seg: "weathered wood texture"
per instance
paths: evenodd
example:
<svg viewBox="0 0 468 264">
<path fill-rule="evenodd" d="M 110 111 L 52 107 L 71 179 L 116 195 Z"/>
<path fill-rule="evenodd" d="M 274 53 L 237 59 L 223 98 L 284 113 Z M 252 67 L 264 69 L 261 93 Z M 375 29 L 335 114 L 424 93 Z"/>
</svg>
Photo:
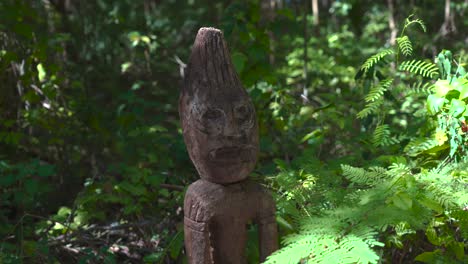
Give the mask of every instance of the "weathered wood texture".
<svg viewBox="0 0 468 264">
<path fill-rule="evenodd" d="M 261 261 L 277 249 L 277 229 L 275 219 L 275 207 L 272 196 L 260 185 L 246 179 L 255 166 L 258 152 L 258 127 L 254 108 L 235 71 L 221 30 L 212 28 L 200 28 L 192 49 L 179 102 L 179 109 L 185 142 L 190 156 L 201 178 L 190 186 L 185 196 L 184 209 L 185 244 L 189 263 L 204 264 L 240 264 L 246 263 L 245 251 L 247 235 L 247 224 L 252 223 L 258 224 Z"/>
</svg>

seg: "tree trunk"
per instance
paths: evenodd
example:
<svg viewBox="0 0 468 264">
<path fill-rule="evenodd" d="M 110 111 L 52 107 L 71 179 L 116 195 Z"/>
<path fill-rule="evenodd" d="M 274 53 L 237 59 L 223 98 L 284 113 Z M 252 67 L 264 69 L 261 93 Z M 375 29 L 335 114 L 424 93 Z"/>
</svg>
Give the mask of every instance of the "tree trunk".
<svg viewBox="0 0 468 264">
<path fill-rule="evenodd" d="M 398 31 L 395 24 L 394 13 L 394 4 L 393 0 L 387 0 L 387 4 L 389 11 L 389 27 L 391 31 L 389 42 L 391 45 L 395 45 L 396 41 L 397 31 Z"/>
</svg>

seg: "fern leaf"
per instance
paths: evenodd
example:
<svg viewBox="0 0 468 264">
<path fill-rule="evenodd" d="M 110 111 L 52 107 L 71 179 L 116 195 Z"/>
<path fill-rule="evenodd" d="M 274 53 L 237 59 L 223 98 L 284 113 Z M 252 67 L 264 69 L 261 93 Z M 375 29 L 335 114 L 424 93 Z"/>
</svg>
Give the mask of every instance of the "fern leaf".
<svg viewBox="0 0 468 264">
<path fill-rule="evenodd" d="M 413 51 L 412 44 L 408 37 L 408 36 L 405 35 L 396 39 L 398 46 L 403 55 L 407 56 L 411 56 Z"/>
<path fill-rule="evenodd" d="M 361 119 L 362 119 L 373 113 L 375 113 L 383 103 L 383 102 L 382 98 L 379 99 L 368 103 L 364 109 L 357 114 L 357 117 Z"/>
<path fill-rule="evenodd" d="M 265 263 L 269 264 L 274 263 L 302 263 L 306 262 L 319 263 L 378 263 L 379 257 L 372 248 L 385 245 L 376 240 L 377 234 L 371 227 L 365 226 L 355 226 L 351 229 L 349 224 L 346 219 L 357 212 L 354 208 L 342 208 L 345 214 L 336 214 L 337 210 L 332 214 L 321 217 L 308 218 L 300 233 L 288 236 L 282 241 L 286 245 L 268 257 Z M 346 232 L 342 231 L 349 230 Z"/>
<path fill-rule="evenodd" d="M 434 84 L 430 82 L 424 82 L 420 81 L 412 85 L 410 90 L 408 91 L 407 95 L 418 95 L 427 96 L 432 93 L 433 93 L 434 89 Z"/>
<path fill-rule="evenodd" d="M 411 25 L 413 24 L 417 24 L 418 25 L 422 28 L 423 32 L 426 32 L 426 27 L 424 23 L 421 19 L 418 19 L 410 20 L 413 15 L 410 15 L 410 16 L 406 18 L 405 24 L 404 28 L 406 28 Z"/>
<path fill-rule="evenodd" d="M 408 71 L 415 74 L 421 75 L 424 77 L 435 78 L 438 74 L 438 69 L 436 65 L 434 63 L 426 61 L 416 60 L 413 60 L 409 61 L 405 61 L 401 64 L 399 69 L 403 71 Z"/>
<path fill-rule="evenodd" d="M 377 111 L 380 106 L 383 102 L 383 98 L 382 97 L 384 93 L 388 90 L 393 81 L 393 78 L 389 79 L 387 79 L 383 80 L 376 86 L 371 89 L 364 99 L 367 103 L 364 109 L 357 114 L 357 117 L 361 119 L 366 117 L 371 114 Z"/>
<path fill-rule="evenodd" d="M 366 72 L 380 61 L 386 56 L 392 54 L 394 54 L 394 51 L 390 49 L 385 49 L 374 55 L 368 58 L 361 67 L 362 71 L 363 69 L 365 73 Z"/>
<path fill-rule="evenodd" d="M 443 189 L 444 185 L 440 186 L 435 184 L 431 184 L 430 186 L 426 187 L 426 190 L 429 191 L 427 196 L 431 198 L 439 204 L 439 205 L 448 210 L 454 207 L 456 207 L 457 203 L 457 199 L 455 198 L 453 194 L 448 191 Z"/>
<path fill-rule="evenodd" d="M 437 141 L 435 139 L 431 138 L 417 138 L 412 140 L 405 146 L 404 151 L 406 153 L 410 156 L 416 156 L 420 154 L 420 153 L 430 149 L 438 145 Z"/>
<path fill-rule="evenodd" d="M 291 244 L 284 247 L 280 249 L 270 256 L 267 259 L 263 264 L 282 263 L 299 263 L 303 259 L 310 255 L 316 241 L 313 236 L 309 235 L 309 236 L 304 234 L 300 234 L 291 237 L 293 242 Z"/>
<path fill-rule="evenodd" d="M 368 102 L 372 102 L 378 100 L 384 93 L 384 92 L 388 90 L 393 81 L 393 79 L 384 79 L 386 80 L 382 80 L 377 86 L 373 87 L 365 98 L 365 101 Z"/>
<path fill-rule="evenodd" d="M 410 168 L 405 165 L 406 164 L 398 163 L 393 163 L 390 167 L 389 165 L 389 169 L 388 173 L 396 177 L 398 177 L 402 175 L 410 174 Z"/>
<path fill-rule="evenodd" d="M 380 124 L 382 125 L 378 125 L 374 131 L 372 138 L 372 144 L 377 147 L 380 146 L 388 146 L 393 145 L 399 143 L 398 139 L 394 137 L 391 137 L 390 127 L 386 124 Z"/>
<path fill-rule="evenodd" d="M 384 179 L 388 178 L 388 174 L 387 174 L 385 169 L 378 167 L 373 167 L 369 169 L 369 171 L 365 170 L 365 169 L 353 167 L 348 165 L 341 165 L 341 166 L 343 172 L 343 176 L 350 181 L 357 184 L 364 185 L 373 185 L 377 183 L 382 182 Z"/>
</svg>

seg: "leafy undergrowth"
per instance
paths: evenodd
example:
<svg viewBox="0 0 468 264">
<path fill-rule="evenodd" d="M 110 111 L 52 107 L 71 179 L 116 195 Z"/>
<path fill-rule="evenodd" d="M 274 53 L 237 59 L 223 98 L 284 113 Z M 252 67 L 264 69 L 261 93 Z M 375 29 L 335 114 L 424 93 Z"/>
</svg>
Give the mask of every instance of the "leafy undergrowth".
<svg viewBox="0 0 468 264">
<path fill-rule="evenodd" d="M 358 118 L 366 121 L 364 128 L 374 130 L 360 142 L 371 154 L 368 159 L 342 156 L 325 162 L 318 160 L 313 150 L 305 151 L 303 155 L 289 165 L 278 163 L 278 167 L 282 172 L 271 180 L 271 186 L 278 192 L 279 217 L 288 231 L 282 241 L 283 247 L 267 259 L 266 263 L 406 263 L 414 262 L 433 263 L 468 263 L 467 247 L 468 243 L 468 165 L 467 153 L 468 131 L 466 124 L 468 117 L 468 76 L 464 67 L 463 55 L 458 61 L 454 60 L 450 51 L 444 50 L 435 59 L 436 63 L 411 58 L 413 49 L 405 30 L 411 25 L 418 25 L 425 31 L 424 22 L 408 17 L 399 40 L 393 49 L 386 49 L 371 57 L 363 64 L 358 75 L 369 92 L 364 96 L 365 108 L 357 113 Z M 400 56 L 409 57 L 400 63 Z"/>
</svg>

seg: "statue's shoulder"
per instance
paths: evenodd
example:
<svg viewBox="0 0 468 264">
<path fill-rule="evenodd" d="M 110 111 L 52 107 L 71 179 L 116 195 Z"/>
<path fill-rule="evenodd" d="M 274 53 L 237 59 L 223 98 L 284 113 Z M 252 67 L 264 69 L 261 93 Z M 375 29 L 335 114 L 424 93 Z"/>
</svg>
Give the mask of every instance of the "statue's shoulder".
<svg viewBox="0 0 468 264">
<path fill-rule="evenodd" d="M 274 199 L 269 189 L 259 183 L 249 180 L 244 183 L 244 184 L 250 198 L 254 202 L 255 206 L 258 210 L 257 213 L 261 215 L 266 214 L 268 215 L 275 211 L 275 204 Z"/>
<path fill-rule="evenodd" d="M 184 208 L 184 212 L 185 216 L 193 220 L 198 221 L 206 221 L 210 219 L 216 210 L 216 204 L 220 195 L 216 195 L 222 189 L 221 185 L 213 183 L 203 180 L 198 180 L 190 185 L 185 195 Z"/>
<path fill-rule="evenodd" d="M 271 194 L 269 190 L 261 184 L 251 180 L 247 180 L 243 183 L 245 190 L 246 188 L 247 192 L 258 197 L 264 197 L 266 198 L 271 197 Z"/>
<path fill-rule="evenodd" d="M 211 196 L 213 193 L 218 192 L 224 188 L 222 185 L 204 180 L 200 179 L 190 185 L 187 190 L 186 195 L 186 196 L 201 197 Z"/>
</svg>

